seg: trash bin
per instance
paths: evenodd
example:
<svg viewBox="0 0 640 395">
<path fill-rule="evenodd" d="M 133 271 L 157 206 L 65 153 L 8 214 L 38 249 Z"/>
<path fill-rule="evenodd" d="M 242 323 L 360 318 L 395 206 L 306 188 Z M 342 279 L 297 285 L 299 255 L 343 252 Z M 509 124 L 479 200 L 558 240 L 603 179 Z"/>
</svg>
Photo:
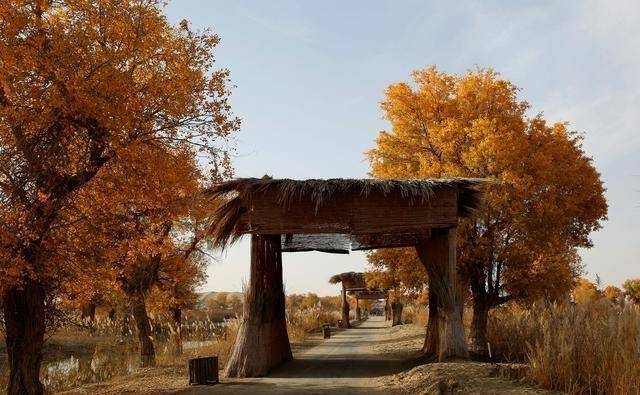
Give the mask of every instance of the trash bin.
<svg viewBox="0 0 640 395">
<path fill-rule="evenodd" d="M 329 339 L 331 335 L 331 332 L 329 324 L 323 324 L 322 328 L 323 334 L 324 339 Z"/>
<path fill-rule="evenodd" d="M 218 383 L 218 356 L 210 357 L 190 359 L 188 364 L 189 366 L 189 385 L 209 385 Z"/>
</svg>

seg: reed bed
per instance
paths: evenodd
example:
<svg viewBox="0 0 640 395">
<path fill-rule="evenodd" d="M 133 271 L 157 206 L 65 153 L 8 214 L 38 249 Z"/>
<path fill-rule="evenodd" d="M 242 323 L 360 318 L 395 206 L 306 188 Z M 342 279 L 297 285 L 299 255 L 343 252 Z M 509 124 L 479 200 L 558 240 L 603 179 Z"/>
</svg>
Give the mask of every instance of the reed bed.
<svg viewBox="0 0 640 395">
<path fill-rule="evenodd" d="M 489 320 L 488 339 L 497 358 L 514 362 L 524 362 L 529 364 L 529 377 L 544 387 L 567 392 L 571 394 L 640 394 L 640 307 L 631 303 L 622 308 L 603 299 L 592 303 L 580 304 L 570 304 L 538 305 L 526 310 L 513 307 L 498 309 Z"/>
</svg>

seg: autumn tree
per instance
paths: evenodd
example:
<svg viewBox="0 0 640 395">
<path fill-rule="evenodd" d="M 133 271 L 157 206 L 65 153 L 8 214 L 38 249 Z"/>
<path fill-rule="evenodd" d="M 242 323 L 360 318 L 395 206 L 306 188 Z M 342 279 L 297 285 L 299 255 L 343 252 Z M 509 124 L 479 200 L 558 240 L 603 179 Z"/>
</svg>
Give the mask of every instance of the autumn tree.
<svg viewBox="0 0 640 395">
<path fill-rule="evenodd" d="M 530 106 L 517 98 L 518 88 L 491 69 L 474 69 L 463 75 L 450 75 L 430 67 L 413 73 L 413 83 L 396 83 L 387 88 L 382 108 L 392 130 L 380 132 L 374 149 L 368 152 L 372 176 L 379 178 L 479 177 L 492 179 L 495 183 L 487 187 L 486 208 L 475 218 L 461 221 L 458 227 L 458 259 L 460 276 L 468 283 L 473 299 L 473 314 L 471 336 L 473 352 L 484 352 L 487 317 L 489 310 L 510 300 L 521 300 L 538 296 L 553 298 L 568 291 L 581 270 L 577 248 L 591 246 L 590 233 L 600 228 L 600 222 L 606 218 L 607 207 L 599 174 L 581 147 L 582 136 L 569 130 L 566 123 L 548 124 L 540 114 L 532 118 L 525 116 Z"/>
<path fill-rule="evenodd" d="M 225 292 L 218 292 L 216 296 L 216 301 L 218 308 L 222 309 L 226 309 L 228 304 L 228 294 Z"/>
<path fill-rule="evenodd" d="M 203 283 L 206 277 L 207 250 L 211 248 L 204 237 L 206 229 L 205 212 L 207 199 L 199 199 L 199 195 L 192 195 L 193 202 L 189 205 L 191 211 L 173 223 L 172 236 L 173 249 L 163 259 L 159 276 L 158 287 L 165 293 L 172 321 L 171 328 L 174 354 L 178 355 L 182 353 L 182 313 L 184 309 L 195 307 L 199 298 L 195 289 Z"/>
<path fill-rule="evenodd" d="M 243 303 L 242 299 L 236 292 L 229 297 L 229 302 L 231 306 L 232 311 L 237 314 L 241 314 L 242 313 L 242 309 Z"/>
<path fill-rule="evenodd" d="M 614 305 L 623 305 L 624 301 L 624 293 L 621 289 L 617 287 L 612 285 L 607 285 L 602 292 L 603 297 L 604 297 Z"/>
<path fill-rule="evenodd" d="M 426 288 L 427 275 L 424 268 L 419 260 L 415 251 L 411 249 L 402 248 L 384 249 L 377 250 L 368 254 L 367 258 L 372 270 L 365 272 L 367 287 L 383 289 L 388 290 L 391 301 L 392 321 L 392 325 L 398 325 L 402 324 L 402 312 L 405 302 L 417 298 Z"/>
<path fill-rule="evenodd" d="M 319 306 L 320 302 L 320 299 L 317 294 L 313 293 L 308 293 L 305 298 L 301 301 L 300 306 L 301 309 L 311 309 Z"/>
<path fill-rule="evenodd" d="M 592 303 L 600 299 L 603 296 L 597 286 L 586 278 L 580 278 L 577 282 L 572 292 L 572 296 L 575 303 L 583 304 Z"/>
<path fill-rule="evenodd" d="M 134 171 L 129 163 L 143 164 L 145 150 L 162 150 L 170 155 L 200 155 L 208 158 L 210 167 L 219 174 L 228 174 L 230 170 L 226 141 L 238 127 L 238 121 L 231 116 L 228 102 L 228 71 L 211 71 L 214 59 L 212 51 L 220 39 L 208 32 L 194 32 L 185 21 L 178 26 L 171 26 L 162 12 L 162 2 L 158 0 L 111 0 L 107 1 L 18 0 L 0 3 L 0 230 L 0 275 L 4 279 L 0 285 L 10 372 L 9 394 L 41 394 L 43 389 L 39 376 L 48 308 L 79 281 L 89 277 L 88 273 L 109 277 L 113 260 L 95 261 L 87 269 L 84 257 L 96 253 L 106 243 L 83 233 L 79 224 L 94 221 L 78 214 L 98 197 L 101 207 L 125 205 L 118 194 L 112 193 L 96 196 L 88 191 L 109 190 L 108 184 L 98 189 L 97 184 L 109 179 L 106 174 L 117 169 L 117 177 L 128 178 Z M 83 249 L 77 239 L 86 237 Z"/>
<path fill-rule="evenodd" d="M 628 279 L 623 283 L 622 288 L 624 289 L 626 297 L 631 301 L 636 304 L 640 304 L 640 279 Z"/>
<path fill-rule="evenodd" d="M 75 217 L 92 218 L 92 221 L 72 221 L 76 224 L 70 228 L 75 236 L 71 240 L 78 243 L 75 249 L 83 253 L 72 260 L 81 262 L 84 258 L 86 267 L 96 260 L 107 266 L 106 277 L 100 280 L 104 283 L 115 282 L 129 299 L 129 306 L 136 324 L 143 367 L 155 364 L 155 353 L 148 314 L 147 298 L 150 293 L 156 291 L 166 299 L 166 308 L 171 310 L 174 352 L 181 353 L 181 336 L 180 332 L 182 308 L 195 304 L 195 287 L 201 283 L 204 277 L 203 252 L 200 248 L 205 233 L 204 218 L 206 200 L 199 197 L 200 182 L 203 178 L 197 165 L 194 153 L 190 150 L 169 150 L 164 147 L 137 146 L 134 151 L 122 150 L 121 157 L 128 157 L 126 161 L 117 160 L 95 178 L 96 182 L 79 191 L 80 200 L 91 201 L 90 205 L 75 207 Z M 87 254 L 85 244 L 90 234 L 93 243 L 92 254 Z M 114 201 L 102 197 L 118 194 L 120 201 Z"/>
</svg>

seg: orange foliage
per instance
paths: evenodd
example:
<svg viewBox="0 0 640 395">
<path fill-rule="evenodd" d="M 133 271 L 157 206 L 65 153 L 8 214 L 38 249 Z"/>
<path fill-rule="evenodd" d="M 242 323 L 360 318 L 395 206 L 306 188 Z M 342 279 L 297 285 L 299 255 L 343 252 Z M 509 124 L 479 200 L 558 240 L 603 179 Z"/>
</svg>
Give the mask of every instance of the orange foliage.
<svg viewBox="0 0 640 395">
<path fill-rule="evenodd" d="M 22 289 L 34 293 L 32 312 L 44 308 L 45 301 L 55 301 L 62 297 L 88 300 L 115 291 L 116 280 L 137 274 L 136 264 L 142 259 L 162 255 L 165 275 L 173 278 L 165 283 L 198 282 L 199 270 L 179 257 L 185 249 L 173 233 L 179 222 L 194 218 L 193 201 L 203 183 L 232 175 L 228 154 L 229 140 L 239 127 L 239 121 L 229 112 L 228 70 L 213 70 L 213 50 L 220 38 L 210 33 L 193 31 L 186 21 L 172 27 L 162 13 L 163 1 L 94 0 L 18 0 L 0 3 L 0 199 L 0 294 L 3 300 L 20 301 Z M 37 320 L 28 325 L 40 325 L 43 316 L 35 313 L 32 318 L 20 313 L 4 318 L 20 327 L 23 318 Z M 37 349 L 41 340 L 30 339 Z M 169 292 L 174 300 L 183 296 Z"/>
<path fill-rule="evenodd" d="M 227 71 L 207 72 L 214 60 L 212 50 L 219 41 L 218 36 L 192 31 L 186 22 L 177 27 L 170 26 L 161 12 L 161 1 L 34 1 L 22 0 L 0 4 L 3 23 L 0 27 L 0 156 L 2 199 L 0 210 L 2 253 L 0 271 L 3 290 L 27 277 L 49 284 L 76 275 L 69 272 L 73 265 L 56 257 L 59 247 L 65 248 L 70 225 L 81 219 L 82 206 L 100 206 L 114 209 L 126 204 L 119 188 L 133 188 L 126 197 L 156 203 L 190 191 L 162 189 L 165 178 L 178 175 L 164 173 L 200 152 L 208 157 L 217 177 L 231 174 L 225 145 L 220 143 L 238 128 L 238 121 L 229 115 Z M 126 178 L 156 170 L 158 176 L 143 187 Z M 165 155 L 175 158 L 162 163 L 155 160 Z M 126 180 L 128 185 L 111 185 Z"/>
<path fill-rule="evenodd" d="M 396 83 L 388 87 L 381 105 L 392 130 L 380 132 L 374 149 L 368 152 L 372 176 L 380 178 L 482 177 L 494 180 L 495 184 L 488 186 L 486 208 L 475 218 L 461 221 L 458 228 L 458 261 L 461 275 L 467 280 L 476 305 L 474 311 L 484 316 L 479 325 L 484 325 L 488 309 L 512 299 L 556 298 L 569 291 L 581 270 L 577 248 L 591 246 L 590 233 L 600 228 L 602 220 L 606 219 L 607 207 L 600 175 L 582 149 L 580 135 L 569 130 L 566 123 L 548 124 L 541 115 L 527 119 L 528 103 L 517 100 L 518 88 L 491 69 L 474 69 L 463 75 L 452 75 L 440 72 L 433 66 L 413 73 L 413 83 Z"/>
<path fill-rule="evenodd" d="M 577 282 L 572 292 L 574 302 L 579 303 L 591 303 L 599 300 L 602 296 L 596 285 L 585 278 L 580 278 Z"/>
<path fill-rule="evenodd" d="M 382 289 L 388 289 L 392 300 L 395 301 L 403 301 L 406 299 L 415 299 L 424 291 L 427 280 L 427 275 L 423 265 L 418 258 L 415 250 L 408 248 L 397 248 L 395 249 L 382 249 L 369 253 L 367 257 L 372 270 L 365 272 L 367 286 Z"/>
<path fill-rule="evenodd" d="M 608 300 L 614 304 L 620 304 L 623 302 L 624 298 L 624 293 L 621 289 L 617 287 L 612 285 L 607 285 L 602 292 L 602 295 Z"/>
<path fill-rule="evenodd" d="M 629 279 L 624 282 L 622 286 L 625 291 L 625 295 L 633 302 L 640 305 L 640 279 Z"/>
<path fill-rule="evenodd" d="M 413 73 L 414 84 L 398 83 L 388 87 L 382 106 L 393 130 L 380 132 L 375 148 L 368 153 L 372 175 L 381 178 L 482 177 L 494 179 L 496 183 L 488 188 L 487 205 L 482 215 L 459 225 L 459 261 L 466 274 L 479 287 L 485 288 L 497 304 L 506 293 L 517 298 L 551 291 L 564 292 L 569 289 L 579 269 L 575 248 L 590 246 L 589 232 L 600 228 L 600 221 L 606 218 L 607 207 L 599 175 L 582 150 L 580 134 L 569 131 L 564 123 L 548 125 L 540 115 L 528 120 L 525 115 L 530 105 L 517 99 L 517 88 L 490 69 L 477 69 L 460 76 L 439 72 L 434 66 Z"/>
</svg>

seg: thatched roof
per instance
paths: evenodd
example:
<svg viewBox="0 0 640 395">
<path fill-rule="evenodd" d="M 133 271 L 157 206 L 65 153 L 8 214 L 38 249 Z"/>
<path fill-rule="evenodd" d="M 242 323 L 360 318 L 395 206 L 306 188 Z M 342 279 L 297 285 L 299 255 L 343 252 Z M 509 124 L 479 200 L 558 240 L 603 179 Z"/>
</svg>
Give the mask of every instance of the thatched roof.
<svg viewBox="0 0 640 395">
<path fill-rule="evenodd" d="M 362 288 L 366 287 L 365 282 L 365 276 L 363 272 L 346 272 L 338 274 L 331 277 L 328 281 L 332 284 L 343 283 L 344 288 L 348 289 L 353 288 Z"/>
<path fill-rule="evenodd" d="M 374 193 L 402 198 L 415 205 L 428 204 L 436 191 L 446 188 L 456 188 L 458 197 L 457 212 L 460 217 L 472 215 L 482 203 L 483 195 L 478 186 L 487 182 L 483 179 L 452 178 L 448 179 L 408 179 L 404 180 L 394 179 L 385 180 L 371 179 L 312 179 L 306 180 L 274 179 L 265 177 L 261 179 L 255 178 L 247 178 L 231 180 L 217 185 L 206 191 L 206 195 L 214 199 L 220 199 L 222 202 L 213 214 L 209 233 L 215 245 L 223 247 L 239 238 L 243 233 L 247 233 L 246 223 L 242 221 L 243 215 L 248 212 L 248 207 L 254 196 L 262 196 L 267 193 L 276 196 L 276 204 L 286 208 L 299 204 L 311 204 L 316 213 L 325 205 L 332 203 L 347 193 L 356 195 L 363 199 Z"/>
</svg>

